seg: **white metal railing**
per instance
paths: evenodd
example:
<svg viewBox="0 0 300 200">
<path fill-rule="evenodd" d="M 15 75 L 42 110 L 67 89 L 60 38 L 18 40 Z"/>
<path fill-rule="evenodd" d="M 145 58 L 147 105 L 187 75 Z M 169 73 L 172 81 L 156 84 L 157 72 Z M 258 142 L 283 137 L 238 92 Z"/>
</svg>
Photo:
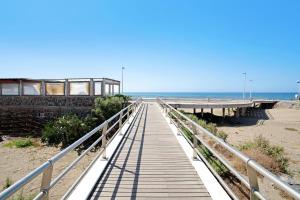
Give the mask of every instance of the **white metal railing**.
<svg viewBox="0 0 300 200">
<path fill-rule="evenodd" d="M 259 199 L 266 199 L 260 191 L 257 176 L 259 174 L 268 179 L 276 186 L 288 194 L 295 199 L 300 200 L 300 192 L 296 190 L 286 183 L 281 180 L 280 178 L 269 171 L 255 161 L 236 149 L 201 126 L 182 113 L 177 110 L 162 100 L 158 98 L 157 100 L 164 112 L 169 114 L 176 118 L 176 122 L 172 121 L 175 123 L 179 123 L 185 128 L 189 130 L 193 135 L 193 141 L 190 141 L 186 138 L 190 144 L 193 148 L 193 157 L 196 158 L 198 156 L 205 159 L 201 154 L 198 149 L 198 142 L 205 146 L 211 153 L 225 165 L 236 178 L 240 180 L 242 184 L 246 186 L 250 191 L 250 200 Z M 247 172 L 247 176 L 248 180 L 239 172 L 227 161 L 209 145 L 198 135 L 185 124 L 187 122 L 198 130 L 205 135 L 220 145 L 225 149 L 241 160 L 246 166 Z M 210 164 L 207 161 L 206 164 Z M 229 193 L 233 193 L 230 190 Z M 178 117 L 180 116 L 183 120 Z"/>
<path fill-rule="evenodd" d="M 97 127 L 69 146 L 34 170 L 24 177 L 2 192 L 0 194 L 0 200 L 7 199 L 13 195 L 27 184 L 29 183 L 39 175 L 42 174 L 42 179 L 41 183 L 40 192 L 36 195 L 34 199 L 42 199 L 46 200 L 49 199 L 49 191 L 70 171 L 85 155 L 101 141 L 102 142 L 101 147 L 99 154 L 102 154 L 102 158 L 106 158 L 106 148 L 107 146 L 114 137 L 118 131 L 117 130 L 109 141 L 107 141 L 107 134 L 119 123 L 119 131 L 125 122 L 129 121 L 129 118 L 139 106 L 142 100 L 138 98 L 138 100 L 128 106 L 113 116 Z M 61 159 L 67 154 L 71 151 L 76 149 L 80 145 L 96 133 L 99 131 L 103 131 L 102 132 L 101 136 L 90 146 L 85 150 L 72 162 L 57 176 L 53 179 L 52 177 L 53 167 L 55 163 Z M 110 122 L 114 122 L 114 119 L 116 122 L 108 128 Z M 126 119 L 123 123 L 123 120 L 126 116 Z"/>
</svg>

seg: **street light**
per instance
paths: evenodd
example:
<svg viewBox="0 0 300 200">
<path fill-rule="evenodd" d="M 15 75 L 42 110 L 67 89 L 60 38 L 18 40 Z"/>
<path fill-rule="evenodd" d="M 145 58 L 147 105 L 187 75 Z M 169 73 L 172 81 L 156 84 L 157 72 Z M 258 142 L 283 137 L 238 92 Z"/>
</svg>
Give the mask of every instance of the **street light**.
<svg viewBox="0 0 300 200">
<path fill-rule="evenodd" d="M 125 68 L 126 67 L 122 67 L 122 95 L 124 92 L 123 88 L 124 90 L 124 83 L 123 76 L 123 72 Z"/>
<path fill-rule="evenodd" d="M 245 100 L 246 86 L 247 77 L 247 73 L 245 72 L 241 74 L 245 75 L 244 76 L 244 85 L 243 96 L 243 100 Z"/>
<path fill-rule="evenodd" d="M 250 84 L 249 83 L 250 96 L 250 100 L 252 100 L 252 84 L 253 80 L 249 80 Z"/>
<path fill-rule="evenodd" d="M 299 86 L 298 91 L 298 98 L 300 101 L 300 80 L 298 80 L 297 83 L 299 85 L 298 88 Z"/>
</svg>

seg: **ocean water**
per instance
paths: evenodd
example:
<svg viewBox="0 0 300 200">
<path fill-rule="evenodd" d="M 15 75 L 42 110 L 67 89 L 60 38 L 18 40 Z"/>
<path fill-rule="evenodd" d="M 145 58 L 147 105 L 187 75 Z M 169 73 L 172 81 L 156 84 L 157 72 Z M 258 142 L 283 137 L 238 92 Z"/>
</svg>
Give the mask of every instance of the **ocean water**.
<svg viewBox="0 0 300 200">
<path fill-rule="evenodd" d="M 129 92 L 124 94 L 134 97 L 154 98 L 158 97 L 167 98 L 196 98 L 203 99 L 201 98 L 222 99 L 242 99 L 243 97 L 243 93 L 233 92 Z M 295 98 L 296 92 L 276 93 L 258 93 L 254 92 L 256 93 L 252 93 L 252 98 L 255 99 L 260 99 L 279 100 L 294 100 Z M 246 98 L 248 99 L 250 98 L 250 94 L 246 92 Z"/>
</svg>

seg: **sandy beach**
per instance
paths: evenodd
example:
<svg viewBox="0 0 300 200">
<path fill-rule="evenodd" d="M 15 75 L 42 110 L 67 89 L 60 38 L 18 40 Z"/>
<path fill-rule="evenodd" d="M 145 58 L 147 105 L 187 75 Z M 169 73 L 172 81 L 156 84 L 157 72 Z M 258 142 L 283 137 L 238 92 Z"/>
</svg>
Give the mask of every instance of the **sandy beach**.
<svg viewBox="0 0 300 200">
<path fill-rule="evenodd" d="M 5 184 L 6 179 L 9 178 L 13 182 L 15 182 L 22 178 L 37 167 L 59 152 L 60 152 L 60 149 L 55 147 L 49 147 L 42 145 L 37 147 L 19 148 L 11 148 L 3 146 L 9 141 L 5 141 L 0 143 L 0 190 L 1 192 Z M 50 193 L 50 199 L 56 200 L 61 198 L 68 189 L 78 177 L 86 168 L 89 165 L 90 161 L 94 159 L 97 153 L 92 152 L 83 158 L 81 162 L 62 179 L 53 189 Z M 41 175 L 27 185 L 16 195 L 13 197 L 17 197 L 22 191 L 24 199 L 30 198 L 38 193 L 40 188 L 41 180 Z M 54 164 L 54 172 L 53 177 L 57 176 L 60 172 L 74 160 L 78 156 L 77 152 L 71 151 L 66 157 Z"/>
<path fill-rule="evenodd" d="M 237 146 L 253 139 L 261 135 L 265 138 L 270 141 L 270 144 L 282 146 L 290 159 L 290 163 L 289 170 L 290 170 L 294 180 L 298 183 L 300 183 L 300 111 L 299 104 L 294 101 L 284 101 L 278 103 L 273 109 L 269 109 L 261 110 L 251 115 L 255 116 L 247 117 L 243 117 L 239 119 L 234 119 L 234 121 L 239 123 L 234 124 L 222 123 L 217 124 L 219 130 L 222 130 L 228 134 L 227 142 L 235 146 Z M 222 109 L 214 109 L 214 115 L 218 116 L 222 116 Z M 208 109 L 204 109 L 204 112 L 208 113 L 211 111 Z M 192 110 L 186 109 L 184 110 L 192 113 Z"/>
<path fill-rule="evenodd" d="M 239 125 L 231 126 L 225 125 L 217 127 L 224 131 L 228 134 L 228 142 L 233 145 L 237 145 L 241 144 L 246 141 L 250 140 L 260 135 L 269 140 L 271 144 L 280 146 L 284 147 L 285 151 L 290 159 L 290 166 L 289 168 L 297 182 L 300 182 L 300 109 L 283 108 L 279 107 L 277 108 L 265 110 L 270 119 L 264 120 L 258 120 L 257 124 L 250 124 L 246 123 L 252 120 L 250 119 L 243 119 L 244 123 Z"/>
</svg>

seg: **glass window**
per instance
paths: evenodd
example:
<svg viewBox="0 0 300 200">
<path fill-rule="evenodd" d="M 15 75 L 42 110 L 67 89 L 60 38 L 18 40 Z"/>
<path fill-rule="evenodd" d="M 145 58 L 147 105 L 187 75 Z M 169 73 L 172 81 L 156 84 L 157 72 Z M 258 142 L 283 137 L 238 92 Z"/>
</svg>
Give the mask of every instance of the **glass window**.
<svg viewBox="0 0 300 200">
<path fill-rule="evenodd" d="M 119 94 L 119 85 L 114 85 L 114 94 Z"/>
<path fill-rule="evenodd" d="M 94 84 L 94 91 L 95 89 L 94 94 L 97 95 L 102 95 L 102 82 L 94 82 L 95 86 Z"/>
<path fill-rule="evenodd" d="M 15 83 L 3 83 L 1 84 L 2 90 L 2 95 L 19 95 L 19 84 Z"/>
<path fill-rule="evenodd" d="M 64 95 L 65 85 L 64 83 L 46 83 L 46 95 Z"/>
<path fill-rule="evenodd" d="M 23 91 L 24 95 L 41 95 L 41 83 L 28 83 L 24 82 L 23 85 Z"/>
<path fill-rule="evenodd" d="M 109 95 L 110 93 L 110 88 L 109 84 L 105 84 L 105 95 Z"/>
<path fill-rule="evenodd" d="M 89 82 L 70 82 L 70 95 L 89 95 Z"/>
</svg>

